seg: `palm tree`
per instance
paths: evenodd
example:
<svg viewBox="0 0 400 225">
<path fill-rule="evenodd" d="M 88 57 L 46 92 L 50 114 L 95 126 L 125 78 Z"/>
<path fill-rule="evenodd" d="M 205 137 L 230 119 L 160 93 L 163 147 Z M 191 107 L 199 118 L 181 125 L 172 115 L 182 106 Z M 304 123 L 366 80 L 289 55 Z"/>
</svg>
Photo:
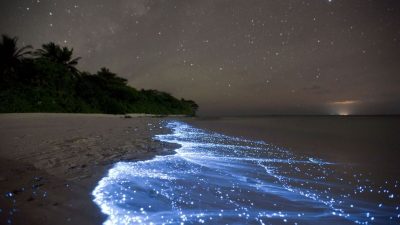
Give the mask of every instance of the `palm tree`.
<svg viewBox="0 0 400 225">
<path fill-rule="evenodd" d="M 0 68 L 2 73 L 9 72 L 15 72 L 16 67 L 18 66 L 25 57 L 26 55 L 30 55 L 32 53 L 29 49 L 33 48 L 29 45 L 19 48 L 17 46 L 18 39 L 19 38 L 15 37 L 12 38 L 6 35 L 2 35 L 2 38 L 0 44 Z"/>
<path fill-rule="evenodd" d="M 68 69 L 76 75 L 80 73 L 79 72 L 76 68 L 77 63 L 78 65 L 78 60 L 82 58 L 81 57 L 77 57 L 73 59 L 72 58 L 73 52 L 73 48 L 70 49 L 66 47 L 61 47 L 58 45 L 52 42 L 50 42 L 50 43 L 42 45 L 42 49 L 38 49 L 35 53 L 37 55 L 41 57 L 49 59 L 51 61 L 65 65 Z"/>
<path fill-rule="evenodd" d="M 117 84 L 124 85 L 128 82 L 127 81 L 125 78 L 119 77 L 114 73 L 113 73 L 107 68 L 104 67 L 99 70 L 96 75 L 108 83 L 113 84 Z"/>
</svg>

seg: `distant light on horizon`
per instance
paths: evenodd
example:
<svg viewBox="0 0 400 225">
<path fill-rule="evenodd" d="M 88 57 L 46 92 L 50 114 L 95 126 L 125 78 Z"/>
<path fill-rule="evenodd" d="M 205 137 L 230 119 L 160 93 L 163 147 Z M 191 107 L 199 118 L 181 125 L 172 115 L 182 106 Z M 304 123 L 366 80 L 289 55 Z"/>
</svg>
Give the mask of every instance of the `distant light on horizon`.
<svg viewBox="0 0 400 225">
<path fill-rule="evenodd" d="M 360 103 L 360 101 L 356 100 L 345 100 L 341 101 L 337 101 L 331 102 L 328 104 L 337 105 L 350 105 L 358 103 Z"/>
<path fill-rule="evenodd" d="M 334 115 L 346 116 L 349 115 L 354 114 L 355 107 L 362 102 L 358 100 L 342 100 L 340 101 L 333 101 L 328 103 Z"/>
<path fill-rule="evenodd" d="M 345 116 L 356 114 L 354 113 L 354 109 L 348 106 L 341 106 L 339 107 L 334 107 L 332 110 L 332 111 L 334 115 Z"/>
</svg>

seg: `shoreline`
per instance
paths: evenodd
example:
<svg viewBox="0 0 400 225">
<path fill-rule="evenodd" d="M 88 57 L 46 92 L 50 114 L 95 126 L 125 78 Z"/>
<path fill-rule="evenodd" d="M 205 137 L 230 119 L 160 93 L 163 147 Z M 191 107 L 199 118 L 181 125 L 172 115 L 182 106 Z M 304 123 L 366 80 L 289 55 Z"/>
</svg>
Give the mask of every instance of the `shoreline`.
<svg viewBox="0 0 400 225">
<path fill-rule="evenodd" d="M 11 224 L 42 224 L 100 224 L 105 221 L 106 217 L 94 202 L 92 192 L 99 182 L 116 162 L 127 161 L 131 162 L 147 160 L 159 155 L 174 154 L 179 145 L 155 140 L 153 135 L 171 133 L 170 129 L 164 126 L 166 121 L 175 117 L 162 117 L 146 116 L 128 117 L 124 115 L 84 114 L 0 114 L 0 224 L 5 223 L 11 218 Z M 374 120 L 367 123 L 359 123 L 353 119 L 340 123 L 336 120 L 304 119 L 299 120 L 295 118 L 280 120 L 268 118 L 261 121 L 256 118 L 250 118 L 245 121 L 228 119 L 210 120 L 187 118 L 178 118 L 183 122 L 198 128 L 235 137 L 240 137 L 250 140 L 264 140 L 268 143 L 286 148 L 283 144 L 293 145 L 293 149 L 287 148 L 295 154 L 315 156 L 319 153 L 327 156 L 335 150 L 341 151 L 344 159 L 359 154 L 358 148 L 364 153 L 376 154 L 375 146 L 381 143 L 378 137 L 393 141 L 392 134 L 396 134 L 392 120 L 388 121 Z M 383 168 L 371 175 L 371 161 L 363 161 L 367 167 L 359 169 L 375 181 L 382 182 L 389 173 Z M 311 148 L 326 150 L 318 152 L 302 152 Z M 373 135 L 375 139 L 369 138 L 366 144 L 364 138 Z M 386 167 L 394 164 L 387 163 Z M 381 128 L 377 130 L 367 128 Z M 267 142 L 271 138 L 275 141 Z M 373 160 L 380 159 L 374 156 Z"/>
<path fill-rule="evenodd" d="M 22 114 L 0 114 L 0 206 L 0 223 L 7 223 L 9 219 L 12 224 L 25 224 L 27 220 L 32 224 L 100 224 L 106 219 L 94 202 L 91 194 L 97 183 L 116 162 L 123 161 L 136 161 L 150 159 L 158 155 L 172 154 L 178 146 L 153 140 L 154 135 L 158 134 L 169 133 L 169 129 L 160 124 L 166 119 L 173 118 L 177 116 L 131 115 L 127 117 L 123 115 L 93 114 L 81 114 L 26 113 Z"/>
</svg>

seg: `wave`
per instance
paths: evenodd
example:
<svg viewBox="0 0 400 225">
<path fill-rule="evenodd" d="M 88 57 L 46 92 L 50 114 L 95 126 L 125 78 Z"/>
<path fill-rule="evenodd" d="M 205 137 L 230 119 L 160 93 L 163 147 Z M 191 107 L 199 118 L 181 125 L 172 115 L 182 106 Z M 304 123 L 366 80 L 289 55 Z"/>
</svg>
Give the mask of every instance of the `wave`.
<svg viewBox="0 0 400 225">
<path fill-rule="evenodd" d="M 181 122 L 173 121 L 165 124 L 174 132 L 170 134 L 156 135 L 155 139 L 165 142 L 174 143 L 181 145 L 174 155 L 159 156 L 147 161 L 116 163 L 100 181 L 92 193 L 94 197 L 94 201 L 108 217 L 104 225 L 135 224 L 288 224 L 396 224 L 400 223 L 399 198 L 399 182 L 388 180 L 381 184 L 374 183 L 365 175 L 346 165 L 327 162 L 320 159 L 294 154 L 287 150 L 261 141 L 253 141 L 198 129 Z"/>
</svg>

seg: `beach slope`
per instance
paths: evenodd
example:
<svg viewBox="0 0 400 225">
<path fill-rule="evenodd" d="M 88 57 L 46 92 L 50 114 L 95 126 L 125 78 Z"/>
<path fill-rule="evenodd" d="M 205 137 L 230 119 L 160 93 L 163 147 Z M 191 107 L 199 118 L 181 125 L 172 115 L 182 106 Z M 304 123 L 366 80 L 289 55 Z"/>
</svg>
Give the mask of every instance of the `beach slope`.
<svg viewBox="0 0 400 225">
<path fill-rule="evenodd" d="M 99 224 L 104 221 L 104 217 L 92 200 L 91 192 L 100 179 L 115 162 L 141 160 L 162 154 L 170 154 L 176 146 L 151 139 L 154 135 L 168 132 L 161 124 L 162 118 L 151 117 L 140 115 L 123 116 L 94 114 L 54 114 L 34 113 L 32 114 L 0 114 L 0 224 L 66 224 Z"/>
</svg>

